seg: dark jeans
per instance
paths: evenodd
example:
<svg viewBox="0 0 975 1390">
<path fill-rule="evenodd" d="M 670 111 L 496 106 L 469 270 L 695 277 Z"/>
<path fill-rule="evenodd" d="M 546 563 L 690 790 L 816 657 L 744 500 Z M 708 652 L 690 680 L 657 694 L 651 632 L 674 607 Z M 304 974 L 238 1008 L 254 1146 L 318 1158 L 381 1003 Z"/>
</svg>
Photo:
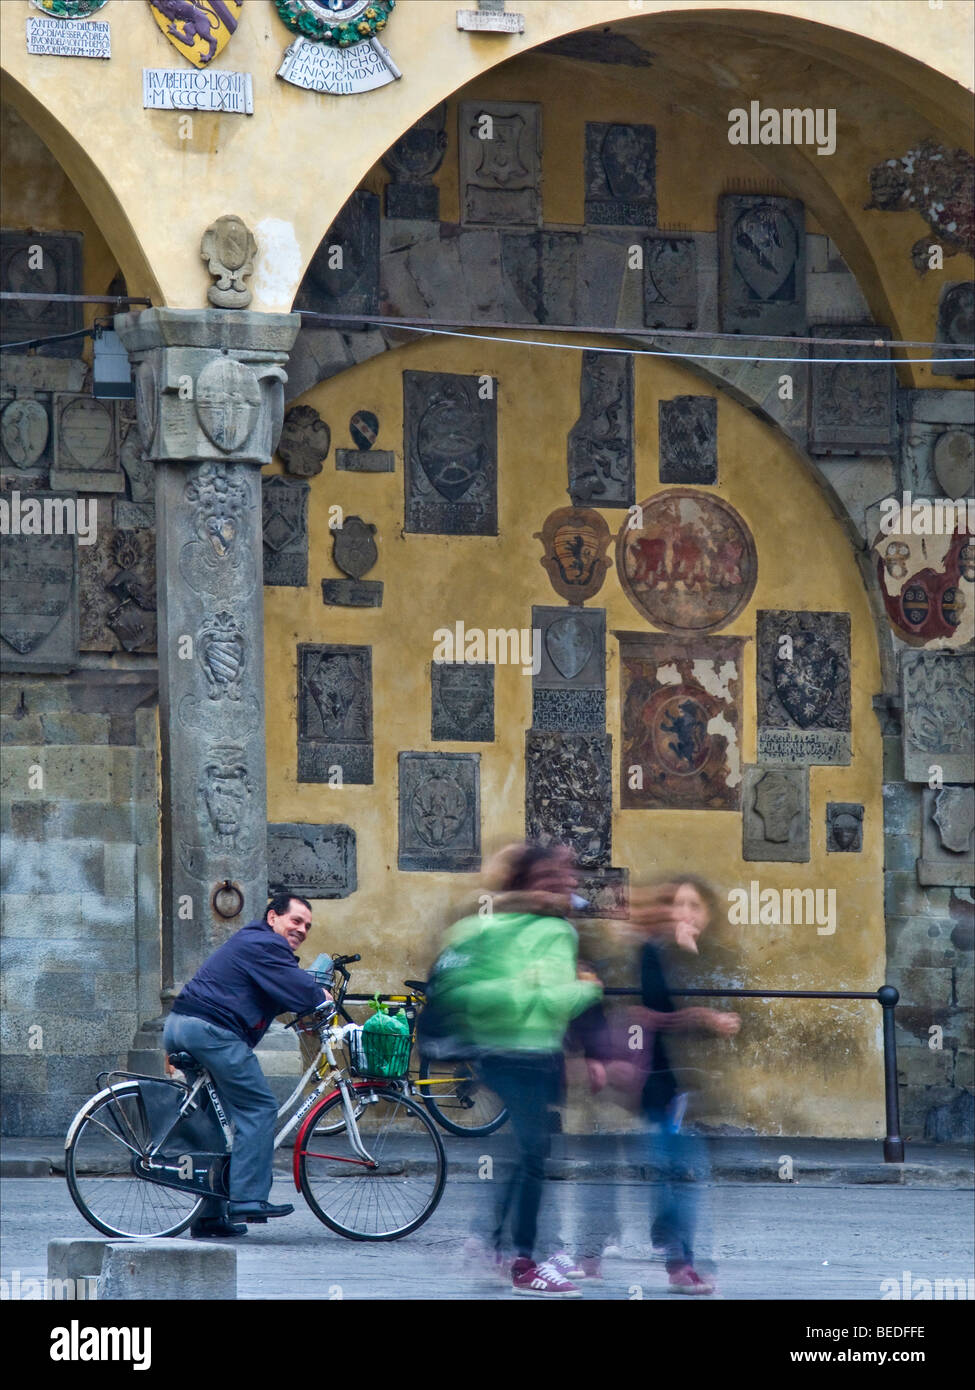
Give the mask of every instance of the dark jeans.
<svg viewBox="0 0 975 1390">
<path fill-rule="evenodd" d="M 652 1237 L 653 1246 L 663 1249 L 667 1271 L 672 1272 L 694 1261 L 694 1242 L 702 1187 L 711 1177 L 707 1143 L 699 1136 L 684 1130 L 674 1133 L 665 1122 L 653 1125 L 649 1138 L 650 1159 L 660 1172 L 651 1189 Z"/>
<path fill-rule="evenodd" d="M 532 1258 L 536 1239 L 539 1207 L 542 1199 L 545 1161 L 550 1153 L 553 1118 L 551 1108 L 562 1098 L 562 1053 L 496 1053 L 482 1057 L 479 1068 L 485 1082 L 503 1101 L 509 1110 L 511 1127 L 518 1146 L 517 1164 L 508 1181 L 501 1187 L 497 1204 L 494 1243 L 500 1249 L 506 1220 L 510 1218 L 515 1256 Z"/>
<path fill-rule="evenodd" d="M 228 1030 L 196 1017 L 170 1013 L 163 1028 L 166 1051 L 186 1050 L 208 1069 L 233 1124 L 234 1136 L 230 1174 L 230 1201 L 235 1202 L 268 1200 L 272 1182 L 273 1144 L 277 1105 L 253 1051 L 238 1037 Z M 216 1199 L 210 1199 L 201 1214 L 204 1218 L 220 1216 L 226 1208 Z"/>
</svg>

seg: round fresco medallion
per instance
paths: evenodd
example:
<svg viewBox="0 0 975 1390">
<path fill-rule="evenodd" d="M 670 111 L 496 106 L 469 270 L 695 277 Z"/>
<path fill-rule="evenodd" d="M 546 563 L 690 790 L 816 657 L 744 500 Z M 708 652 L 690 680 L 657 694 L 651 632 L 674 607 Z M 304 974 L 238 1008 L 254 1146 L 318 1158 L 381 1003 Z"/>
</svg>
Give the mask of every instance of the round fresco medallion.
<svg viewBox="0 0 975 1390">
<path fill-rule="evenodd" d="M 758 574 L 754 540 L 742 517 L 726 501 L 689 488 L 674 488 L 648 499 L 630 513 L 617 538 L 617 568 L 625 593 L 642 615 L 658 628 L 675 632 L 708 632 L 723 627 L 741 613 L 752 596 Z M 635 515 L 641 524 L 631 526 Z"/>
</svg>

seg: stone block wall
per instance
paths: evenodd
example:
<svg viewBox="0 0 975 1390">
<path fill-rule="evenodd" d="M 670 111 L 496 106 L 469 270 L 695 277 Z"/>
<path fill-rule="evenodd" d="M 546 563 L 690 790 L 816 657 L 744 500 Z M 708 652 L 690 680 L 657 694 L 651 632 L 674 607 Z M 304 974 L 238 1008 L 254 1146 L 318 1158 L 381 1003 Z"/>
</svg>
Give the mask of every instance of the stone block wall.
<svg viewBox="0 0 975 1390">
<path fill-rule="evenodd" d="M 923 786 L 904 781 L 902 743 L 898 712 L 890 709 L 884 727 L 884 779 L 885 913 L 888 949 L 887 981 L 898 989 L 902 998 L 896 1010 L 901 1132 L 906 1141 L 962 1143 L 975 1138 L 973 987 L 975 980 L 975 905 L 971 888 L 919 885 L 915 864 L 920 854 Z"/>
<path fill-rule="evenodd" d="M 0 686 L 2 878 L 4 1134 L 49 1135 L 62 1133 L 85 1098 L 93 1093 L 99 1070 L 124 1066 L 139 1020 L 158 1015 L 160 983 L 156 676 L 153 662 L 138 670 L 86 669 L 67 677 L 8 676 Z"/>
</svg>

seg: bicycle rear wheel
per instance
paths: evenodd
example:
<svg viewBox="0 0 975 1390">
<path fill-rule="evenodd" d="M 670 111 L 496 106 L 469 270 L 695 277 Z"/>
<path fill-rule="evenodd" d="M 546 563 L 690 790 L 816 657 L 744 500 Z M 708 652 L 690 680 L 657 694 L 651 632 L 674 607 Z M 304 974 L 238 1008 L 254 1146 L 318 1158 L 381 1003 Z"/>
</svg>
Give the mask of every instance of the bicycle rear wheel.
<svg viewBox="0 0 975 1390">
<path fill-rule="evenodd" d="M 84 1218 L 101 1233 L 114 1237 L 164 1237 L 177 1235 L 193 1221 L 204 1202 L 204 1197 L 147 1181 L 133 1173 L 132 1160 L 149 1150 L 150 1126 L 137 1081 L 120 1083 L 94 1096 L 72 1121 L 66 1146 L 66 1177 L 71 1197 Z"/>
<path fill-rule="evenodd" d="M 437 1122 L 449 1133 L 463 1137 L 491 1135 L 507 1122 L 508 1112 L 502 1100 L 480 1080 L 468 1062 L 447 1060 L 439 1062 L 426 1060 L 421 1063 L 418 1087 L 425 1105 Z"/>
<path fill-rule="evenodd" d="M 422 1108 L 395 1087 L 364 1082 L 352 1084 L 352 1098 L 360 1140 L 377 1165 L 371 1168 L 353 1149 L 346 1124 L 336 1129 L 336 1121 L 343 1111 L 341 1094 L 326 1098 L 312 1111 L 299 1156 L 298 1174 L 302 1194 L 315 1215 L 329 1228 L 352 1240 L 374 1241 L 398 1239 L 414 1231 L 429 1218 L 441 1199 L 446 1175 L 446 1160 L 440 1135 Z"/>
</svg>

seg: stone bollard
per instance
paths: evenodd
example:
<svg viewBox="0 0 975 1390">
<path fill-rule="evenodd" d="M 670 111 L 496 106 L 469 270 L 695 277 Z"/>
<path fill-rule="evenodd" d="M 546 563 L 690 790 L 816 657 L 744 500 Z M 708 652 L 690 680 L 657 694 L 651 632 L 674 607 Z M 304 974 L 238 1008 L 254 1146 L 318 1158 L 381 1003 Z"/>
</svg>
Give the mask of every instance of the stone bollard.
<svg viewBox="0 0 975 1390">
<path fill-rule="evenodd" d="M 184 1300 L 235 1300 L 237 1295 L 237 1251 L 226 1247 L 176 1239 L 157 1239 L 150 1241 L 107 1242 L 105 1246 L 97 1297 L 101 1300 L 179 1299 Z"/>
<path fill-rule="evenodd" d="M 48 1242 L 47 1264 L 48 1296 L 53 1299 L 83 1299 L 94 1300 L 97 1296 L 97 1282 L 101 1270 L 104 1250 L 109 1241 L 105 1237 L 86 1239 L 53 1239 Z"/>
</svg>

